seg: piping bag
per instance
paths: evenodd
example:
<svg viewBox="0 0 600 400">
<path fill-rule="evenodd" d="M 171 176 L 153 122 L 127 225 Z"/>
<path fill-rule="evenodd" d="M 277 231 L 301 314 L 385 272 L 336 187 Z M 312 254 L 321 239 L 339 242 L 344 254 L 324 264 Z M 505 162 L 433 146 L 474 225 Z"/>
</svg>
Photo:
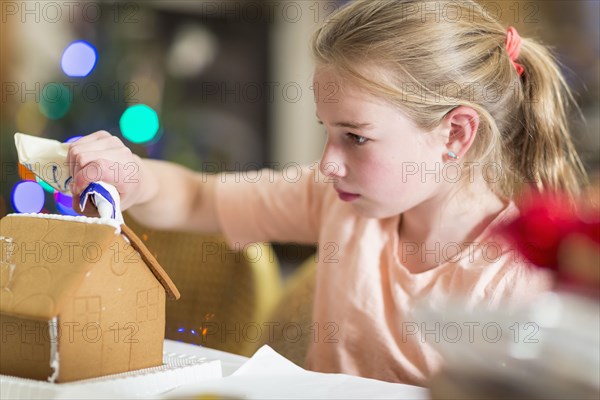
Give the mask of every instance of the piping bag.
<svg viewBox="0 0 600 400">
<path fill-rule="evenodd" d="M 30 170 L 38 177 L 60 192 L 71 196 L 69 185 L 73 178 L 70 174 L 67 159 L 69 144 L 50 139 L 37 137 L 20 133 L 15 133 L 14 137 L 20 163 Z M 101 181 L 90 183 L 80 196 L 79 203 L 82 212 L 88 200 L 95 205 L 101 218 L 113 219 L 122 224 L 124 223 L 120 207 L 120 195 L 114 186 Z"/>
</svg>

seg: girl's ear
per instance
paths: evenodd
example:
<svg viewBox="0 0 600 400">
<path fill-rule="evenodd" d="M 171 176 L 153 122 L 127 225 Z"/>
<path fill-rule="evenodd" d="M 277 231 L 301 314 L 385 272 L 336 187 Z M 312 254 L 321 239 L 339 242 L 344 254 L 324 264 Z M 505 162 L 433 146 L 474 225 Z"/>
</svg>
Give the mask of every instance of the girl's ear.
<svg viewBox="0 0 600 400">
<path fill-rule="evenodd" d="M 450 111 L 443 119 L 442 125 L 445 131 L 446 149 L 449 154 L 453 153 L 452 158 L 462 158 L 470 148 L 476 136 L 479 124 L 479 115 L 474 109 L 466 106 L 459 106 Z"/>
</svg>

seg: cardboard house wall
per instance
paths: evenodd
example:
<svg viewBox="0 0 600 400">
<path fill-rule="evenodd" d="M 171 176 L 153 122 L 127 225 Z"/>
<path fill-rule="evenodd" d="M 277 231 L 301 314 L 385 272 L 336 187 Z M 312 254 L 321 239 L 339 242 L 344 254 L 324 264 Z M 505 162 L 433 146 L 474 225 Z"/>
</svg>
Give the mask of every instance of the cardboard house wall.
<svg viewBox="0 0 600 400">
<path fill-rule="evenodd" d="M 0 322 L 1 330 L 0 353 L 0 373 L 33 379 L 66 382 L 162 365 L 165 325 L 165 297 L 180 298 L 177 288 L 137 236 L 128 228 L 115 222 L 93 218 L 38 215 L 10 215 L 0 220 Z"/>
</svg>

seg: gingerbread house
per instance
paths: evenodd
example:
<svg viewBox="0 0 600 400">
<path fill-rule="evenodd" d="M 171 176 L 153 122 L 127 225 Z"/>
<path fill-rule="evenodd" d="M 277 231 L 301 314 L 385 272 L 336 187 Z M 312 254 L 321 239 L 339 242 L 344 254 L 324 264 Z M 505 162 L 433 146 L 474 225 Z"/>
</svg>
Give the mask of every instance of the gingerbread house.
<svg viewBox="0 0 600 400">
<path fill-rule="evenodd" d="M 142 242 L 127 226 L 106 219 L 38 214 L 11 214 L 0 220 L 0 340 L 0 373 L 10 375 L 54 382 L 67 382 L 162 365 L 165 327 L 165 298 L 178 299 L 179 292 L 171 280 Z"/>
</svg>

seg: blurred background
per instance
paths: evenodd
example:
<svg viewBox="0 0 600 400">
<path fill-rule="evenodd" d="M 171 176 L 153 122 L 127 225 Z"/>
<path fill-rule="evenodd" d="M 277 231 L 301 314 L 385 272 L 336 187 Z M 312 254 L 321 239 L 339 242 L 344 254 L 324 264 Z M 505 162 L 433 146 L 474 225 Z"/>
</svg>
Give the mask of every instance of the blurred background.
<svg viewBox="0 0 600 400">
<path fill-rule="evenodd" d="M 313 71 L 309 43 L 312 32 L 343 0 L 82 1 L 0 1 L 0 77 L 2 90 L 0 108 L 0 217 L 11 212 L 40 212 L 73 214 L 70 198 L 55 191 L 19 164 L 13 138 L 15 131 L 66 142 L 102 129 L 118 136 L 139 156 L 169 160 L 197 171 L 254 170 L 264 167 L 281 168 L 318 161 L 325 137 L 316 120 L 311 84 Z M 311 246 L 274 245 L 276 260 L 258 257 L 258 262 L 206 253 L 204 244 L 221 244 L 223 239 L 149 230 L 128 221 L 163 265 L 181 291 L 182 299 L 168 304 L 166 337 L 249 356 L 264 342 L 222 336 L 226 327 L 253 326 L 264 321 L 292 323 L 310 333 L 315 270 Z M 574 109 L 571 113 L 573 139 L 588 171 L 597 177 L 600 166 L 600 2 L 596 0 L 570 1 L 509 1 L 483 1 L 489 14 L 498 16 L 505 24 L 515 26 L 524 37 L 534 37 L 552 46 L 584 118 Z M 280 330 L 267 344 L 301 366 L 312 335 L 303 335 L 300 342 L 290 341 Z M 576 372 L 597 369 L 542 359 L 541 365 L 564 365 Z M 221 327 L 221 332 L 206 332 L 206 325 Z M 426 3 L 428 8 L 436 10 L 434 1 Z M 577 247 L 571 254 L 587 254 Z M 591 260 L 591 270 L 599 264 Z"/>
<path fill-rule="evenodd" d="M 118 136 L 140 156 L 170 160 L 198 171 L 252 170 L 267 166 L 282 170 L 288 163 L 310 163 L 319 159 L 325 136 L 315 120 L 311 82 L 312 68 L 308 40 L 316 26 L 345 1 L 231 0 L 199 1 L 55 1 L 1 1 L 2 13 L 0 72 L 2 83 L 0 126 L 1 179 L 0 184 L 0 214 L 21 211 L 72 213 L 70 199 L 54 192 L 18 164 L 12 134 L 19 132 L 65 141 L 100 130 L 106 130 Z M 484 1 L 489 13 L 516 27 L 523 36 L 533 36 L 552 46 L 574 91 L 586 121 L 573 112 L 573 132 L 576 144 L 589 172 L 597 171 L 600 164 L 599 104 L 600 48 L 600 1 Z"/>
</svg>

